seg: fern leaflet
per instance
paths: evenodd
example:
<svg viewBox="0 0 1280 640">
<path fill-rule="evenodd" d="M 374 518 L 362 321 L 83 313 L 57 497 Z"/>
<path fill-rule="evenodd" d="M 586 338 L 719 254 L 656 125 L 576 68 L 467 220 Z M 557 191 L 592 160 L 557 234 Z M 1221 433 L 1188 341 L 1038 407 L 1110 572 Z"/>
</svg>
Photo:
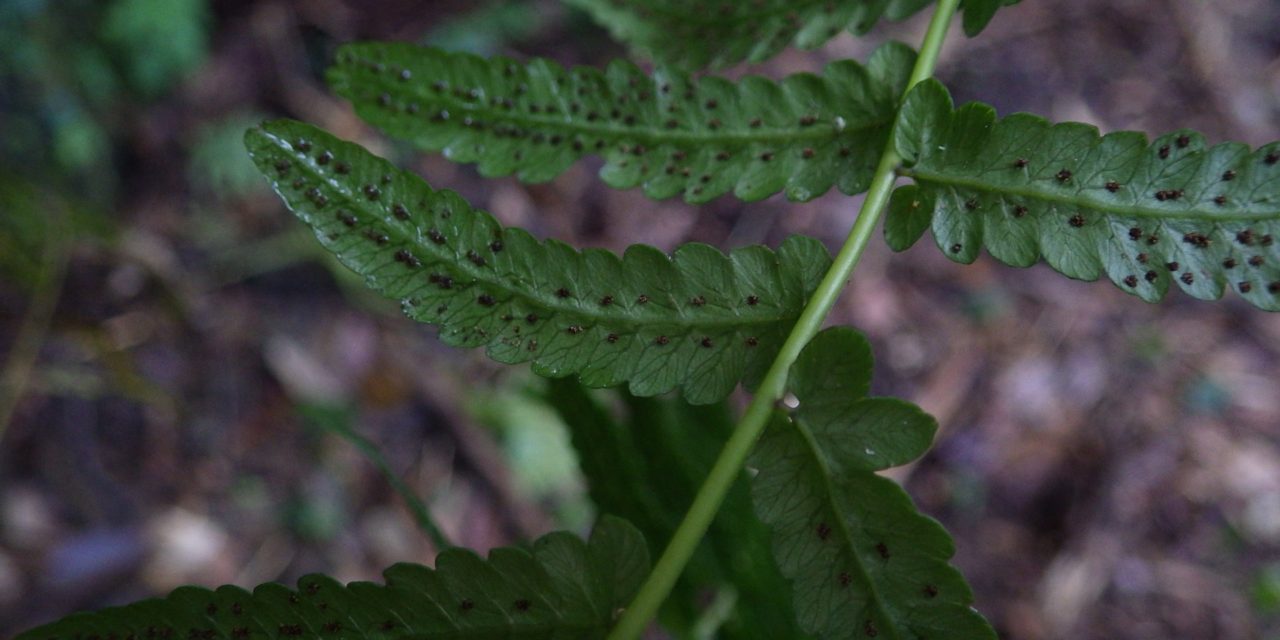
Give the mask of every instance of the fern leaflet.
<svg viewBox="0 0 1280 640">
<path fill-rule="evenodd" d="M 946 255 L 957 262 L 972 263 L 983 245 L 996 258 L 1013 266 L 1029 266 L 1042 258 L 1055 269 L 1071 278 L 1092 281 L 1104 274 L 1124 290 L 1152 302 L 1162 299 L 1172 282 L 1194 298 L 1219 299 L 1228 285 L 1261 309 L 1280 311 L 1280 141 L 1254 150 L 1235 142 L 1208 147 L 1200 134 L 1186 130 L 1172 132 L 1149 143 L 1143 133 L 1121 132 L 1100 136 L 1095 127 L 1077 123 L 1053 124 L 1033 115 L 1016 114 L 997 120 L 993 108 L 973 102 L 955 109 L 943 85 L 931 80 L 912 90 L 904 104 L 895 142 L 907 165 L 901 172 L 916 182 L 895 192 L 886 225 L 889 243 L 899 250 L 911 245 L 928 226 Z"/>
<path fill-rule="evenodd" d="M 213 590 L 182 586 L 166 597 L 72 616 L 24 633 L 17 640 L 66 640 L 77 638 L 192 638 L 202 640 L 241 640 L 245 638 L 297 640 L 327 638 L 367 639 L 408 638 L 493 639 L 515 637 L 604 638 L 619 608 L 625 607 L 649 571 L 648 551 L 638 530 L 618 518 L 604 517 L 586 542 L 565 532 L 551 533 L 534 542 L 530 548 L 502 548 L 491 551 L 487 560 L 466 549 L 453 548 L 438 555 L 434 569 L 408 564 L 395 564 L 384 573 L 386 585 L 358 582 L 344 586 L 323 574 L 301 577 L 296 592 L 273 582 L 250 591 L 226 585 Z"/>
<path fill-rule="evenodd" d="M 815 49 L 846 30 L 859 34 L 867 33 L 881 18 L 901 20 L 932 4 L 932 0 L 766 0 L 737 2 L 674 0 L 564 0 L 568 4 L 585 10 L 599 23 L 607 27 L 615 38 L 627 44 L 639 54 L 662 63 L 693 69 L 723 66 L 741 61 L 760 62 L 772 57 L 791 44 L 803 49 Z M 980 32 L 1001 6 L 1015 4 L 1021 0 L 963 0 L 964 28 L 970 37 Z"/>
<path fill-rule="evenodd" d="M 818 241 L 797 236 L 787 239 L 776 254 L 761 245 L 737 249 L 727 255 L 705 244 L 684 244 L 670 257 L 651 247 L 634 245 L 621 258 L 604 250 L 579 251 L 557 241 L 539 242 L 521 229 L 503 228 L 488 214 L 474 209 L 454 192 L 433 190 L 421 179 L 360 148 L 304 123 L 277 121 L 247 132 L 246 144 L 256 164 L 298 217 L 313 227 L 320 242 L 384 296 L 400 300 L 411 319 L 441 325 L 441 339 L 454 346 L 486 346 L 489 356 L 505 364 L 532 361 L 535 372 L 554 377 L 577 374 L 587 386 L 611 386 L 626 382 L 636 395 L 656 395 L 680 386 L 689 402 L 706 403 L 725 397 L 744 376 L 750 383 L 766 368 L 831 260 Z"/>
<path fill-rule="evenodd" d="M 773 553 L 784 575 L 792 580 L 797 614 L 802 627 L 820 638 L 866 637 L 975 639 L 994 640 L 995 632 L 970 606 L 972 595 L 961 575 L 947 562 L 954 552 L 954 544 L 940 524 L 918 513 L 902 488 L 874 472 L 915 459 L 926 450 L 937 427 L 933 419 L 914 406 L 895 399 L 867 398 L 872 366 L 870 348 L 863 337 L 851 329 L 837 327 L 817 335 L 793 366 L 789 387 L 800 403 L 793 415 L 778 413 L 753 453 L 750 464 L 759 470 L 752 487 L 758 516 L 773 528 Z"/>
<path fill-rule="evenodd" d="M 974 37 L 984 30 L 999 9 L 1003 7 L 1018 4 L 1022 0 L 962 0 L 961 6 L 963 11 L 963 17 L 962 24 L 965 34 L 970 37 Z"/>
<path fill-rule="evenodd" d="M 581 66 L 570 70 L 542 58 L 523 65 L 502 57 L 489 59 L 399 43 L 363 43 L 342 47 L 328 77 L 335 91 L 352 101 L 359 115 L 390 134 L 460 162 L 477 162 L 481 173 L 488 176 L 515 174 L 528 183 L 549 180 L 589 153 L 604 156 L 601 178 L 616 189 L 642 186 L 648 196 L 664 199 L 681 193 L 688 202 L 705 202 L 729 192 L 744 200 L 758 200 L 781 191 L 797 202 L 812 199 L 835 187 L 848 195 L 865 191 L 888 135 L 916 54 L 903 44 L 891 43 L 877 50 L 866 67 L 849 60 L 830 64 L 822 76 L 798 73 L 778 83 L 752 75 L 735 84 L 721 77 L 694 78 L 675 70 L 660 70 L 650 77 L 626 61 L 614 61 L 606 71 Z"/>
</svg>

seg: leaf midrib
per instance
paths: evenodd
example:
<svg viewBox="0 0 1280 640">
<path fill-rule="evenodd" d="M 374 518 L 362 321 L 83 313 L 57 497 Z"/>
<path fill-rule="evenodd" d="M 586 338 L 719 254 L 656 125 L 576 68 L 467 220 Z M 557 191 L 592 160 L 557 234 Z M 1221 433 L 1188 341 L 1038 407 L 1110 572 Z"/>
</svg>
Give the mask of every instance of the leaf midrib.
<svg viewBox="0 0 1280 640">
<path fill-rule="evenodd" d="M 696 322 L 683 315 L 652 320 L 628 318 L 597 312 L 582 307 L 557 304 L 558 298 L 545 297 L 506 285 L 504 280 L 487 277 L 492 272 L 486 273 L 458 258 L 457 254 L 419 242 L 403 232 L 403 223 L 388 223 L 386 227 L 389 234 L 395 234 L 404 243 L 434 256 L 439 260 L 468 275 L 476 281 L 515 297 L 525 299 L 553 312 L 592 319 L 597 325 L 621 326 L 636 328 L 654 326 L 684 328 L 688 334 L 700 327 L 719 328 L 734 328 L 760 325 L 771 326 L 794 319 L 798 314 L 779 314 L 764 316 L 758 319 L 736 315 L 732 318 L 711 318 Z M 344 183 L 314 168 L 313 159 L 308 156 L 302 167 L 310 175 L 338 192 L 349 207 L 367 214 L 369 209 Z M 258 130 L 278 148 L 291 157 L 296 155 L 289 142 L 271 132 Z M 376 213 L 372 216 L 383 222 L 387 222 L 383 216 Z M 423 188 L 430 189 L 429 185 L 423 184 Z M 783 268 L 779 260 L 778 269 Z"/>
<path fill-rule="evenodd" d="M 1125 206 L 1103 203 L 1084 195 L 1068 196 L 1034 187 L 1014 187 L 1002 186 L 976 178 L 964 178 L 945 173 L 912 167 L 898 168 L 898 175 L 911 178 L 919 183 L 933 183 L 950 186 L 957 186 L 992 194 L 1021 196 L 1042 201 L 1097 211 L 1111 215 L 1164 220 L 1198 220 L 1207 223 L 1234 222 L 1253 222 L 1280 219 L 1280 208 L 1271 213 L 1226 212 L 1209 214 L 1192 209 L 1182 212 L 1174 212 L 1141 205 Z"/>
<path fill-rule="evenodd" d="M 790 422 L 802 437 L 821 473 L 822 481 L 828 497 L 828 504 L 836 515 L 837 525 L 847 547 L 849 553 L 853 558 L 858 571 L 867 585 L 875 607 L 892 626 L 889 630 L 896 639 L 902 637 L 897 617 L 886 608 L 878 583 L 873 579 L 862 557 L 857 551 L 854 537 L 836 501 L 838 492 L 832 481 L 833 474 L 813 434 L 806 426 L 802 417 L 803 405 L 801 409 L 791 416 Z M 861 397 L 856 403 L 866 399 Z"/>
<path fill-rule="evenodd" d="M 626 139 L 656 145 L 668 144 L 672 146 L 685 147 L 707 144 L 746 146 L 762 143 L 772 144 L 782 148 L 795 146 L 795 142 L 853 137 L 889 126 L 898 115 L 890 110 L 882 118 L 860 120 L 857 125 L 846 124 L 839 128 L 830 123 L 823 122 L 800 128 L 783 128 L 762 126 L 758 133 L 740 130 L 730 130 L 723 133 L 693 131 L 686 129 L 664 130 L 652 127 L 639 128 L 605 124 L 582 123 L 581 118 L 555 119 L 533 116 L 512 110 L 496 110 L 487 106 L 449 96 L 426 93 L 419 89 L 412 92 L 425 106 L 450 111 L 450 124 L 457 128 L 466 128 L 456 122 L 463 115 L 455 115 L 452 110 L 456 109 L 466 114 L 476 114 L 487 122 L 502 122 L 540 131 L 551 129 L 617 140 Z M 557 92 L 555 97 L 562 111 L 567 111 L 563 96 Z M 389 85 L 379 81 L 378 88 L 390 90 Z M 422 112 L 419 117 L 432 118 L 433 114 Z M 844 115 L 837 114 L 832 117 L 846 119 Z M 345 89 L 352 90 L 350 83 Z"/>
</svg>

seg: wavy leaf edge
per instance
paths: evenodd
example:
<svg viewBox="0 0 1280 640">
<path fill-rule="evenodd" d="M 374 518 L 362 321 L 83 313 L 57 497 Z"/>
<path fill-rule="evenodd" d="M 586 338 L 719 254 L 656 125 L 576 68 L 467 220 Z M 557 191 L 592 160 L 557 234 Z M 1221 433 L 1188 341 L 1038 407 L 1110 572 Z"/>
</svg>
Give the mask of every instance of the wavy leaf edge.
<svg viewBox="0 0 1280 640">
<path fill-rule="evenodd" d="M 1151 303 L 1162 299 L 1172 283 L 1196 299 L 1220 299 L 1228 285 L 1250 303 L 1269 312 L 1280 310 L 1280 167 L 1280 141 L 1253 148 L 1231 141 L 1208 147 L 1201 133 L 1181 129 L 1150 140 L 1141 132 L 1119 131 L 1102 135 L 1095 126 L 1069 122 L 1053 124 L 1039 116 L 1017 113 L 998 119 L 993 108 L 975 101 L 955 108 L 946 89 L 934 79 L 916 86 L 906 98 L 895 134 L 895 147 L 905 161 L 900 173 L 915 183 L 897 189 L 886 224 L 887 238 L 895 250 L 909 246 L 922 232 L 920 220 L 927 218 L 940 249 L 955 262 L 968 263 L 976 259 L 981 247 L 1006 265 L 1025 267 L 1042 260 L 1067 277 L 1091 282 L 1105 274 L 1118 287 Z"/>
<path fill-rule="evenodd" d="M 258 586 L 251 592 L 228 584 L 214 590 L 198 587 L 181 587 L 167 596 L 92 612 L 82 612 L 20 634 L 16 640 L 48 640 L 78 638 L 190 638 L 200 640 L 429 637 L 490 638 L 505 634 L 561 632 L 602 639 L 613 623 L 617 608 L 626 606 L 649 571 L 648 551 L 640 532 L 623 520 L 605 515 L 586 541 L 564 531 L 547 534 L 527 547 L 494 548 L 486 559 L 467 549 L 451 548 L 438 555 L 435 569 L 404 563 L 395 564 L 384 572 L 385 584 L 355 582 L 345 585 L 318 573 L 299 578 L 296 591 L 274 582 Z"/>
<path fill-rule="evenodd" d="M 831 261 L 822 243 L 799 235 L 787 238 L 776 253 L 760 245 L 738 248 L 726 254 L 706 244 L 688 243 L 668 255 L 652 247 L 633 245 L 621 257 L 601 249 L 578 250 L 555 240 L 538 241 L 522 229 L 501 226 L 490 214 L 473 208 L 456 192 L 434 190 L 421 178 L 309 124 L 278 120 L 246 133 L 246 143 L 257 165 L 295 214 L 315 230 L 317 238 L 346 265 L 364 276 L 371 288 L 402 303 L 407 316 L 441 326 L 440 339 L 453 346 L 485 347 L 489 356 L 502 363 L 532 362 L 534 371 L 549 378 L 576 375 L 588 386 L 605 387 L 626 383 L 635 395 L 652 396 L 679 388 L 690 403 L 705 404 L 726 397 L 741 380 L 751 386 L 760 378 Z"/>
<path fill-rule="evenodd" d="M 796 610 L 803 628 L 821 638 L 849 637 L 854 634 L 900 638 L 953 638 L 963 640 L 996 640 L 994 629 L 972 608 L 973 594 L 958 571 L 948 563 L 955 551 L 952 539 L 936 521 L 919 513 L 901 486 L 875 472 L 914 460 L 929 447 L 937 423 L 917 407 L 899 400 L 866 397 L 871 375 L 871 352 L 865 337 L 849 327 L 824 330 L 809 343 L 793 367 L 789 387 L 800 404 L 791 412 L 778 411 L 748 463 L 757 470 L 751 486 L 757 515 L 773 529 L 773 553 L 785 577 L 792 581 Z"/>
<path fill-rule="evenodd" d="M 849 196 L 866 190 L 890 131 L 916 54 L 909 46 L 892 41 L 878 48 L 865 66 L 850 60 L 832 62 L 821 74 L 796 73 L 778 82 L 752 75 L 735 82 L 716 76 L 695 77 L 669 68 L 646 74 L 630 62 L 615 59 L 605 70 L 582 66 L 567 69 L 544 58 L 522 63 L 503 57 L 486 58 L 403 43 L 356 43 L 342 46 L 327 76 L 333 90 L 352 102 L 358 115 L 385 132 L 460 163 L 476 163 L 483 176 L 515 175 L 524 182 L 548 181 L 588 155 L 602 156 L 601 180 L 615 188 L 642 187 L 648 197 L 659 199 L 680 195 L 690 203 L 703 203 L 729 193 L 747 202 L 782 192 L 792 201 L 808 201 L 835 187 Z"/>
</svg>

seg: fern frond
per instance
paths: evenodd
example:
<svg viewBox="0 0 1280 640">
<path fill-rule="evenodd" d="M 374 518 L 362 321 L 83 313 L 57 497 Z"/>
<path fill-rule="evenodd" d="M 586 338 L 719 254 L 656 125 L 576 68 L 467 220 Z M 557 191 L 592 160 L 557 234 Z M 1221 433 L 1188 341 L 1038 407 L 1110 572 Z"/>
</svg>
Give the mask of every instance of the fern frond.
<svg viewBox="0 0 1280 640">
<path fill-rule="evenodd" d="M 408 564 L 396 564 L 384 572 L 386 585 L 358 581 L 345 586 L 324 575 L 309 575 L 299 579 L 297 591 L 270 582 L 250 591 L 225 585 L 213 591 L 196 587 L 181 587 L 166 597 L 88 613 L 79 613 L 20 635 L 17 640 L 69 640 L 81 638 L 159 638 L 213 640 L 275 639 L 296 640 L 327 638 L 361 639 L 412 638 L 487 639 L 517 637 L 604 638 L 614 621 L 615 611 L 626 606 L 649 571 L 649 553 L 639 532 L 623 520 L 605 516 L 596 527 L 587 543 L 567 532 L 551 533 L 534 542 L 530 548 L 502 548 L 491 551 L 487 560 L 466 549 L 452 548 L 438 555 L 434 569 Z"/>
<path fill-rule="evenodd" d="M 629 62 L 615 61 L 604 71 L 583 66 L 569 70 L 542 58 L 523 65 L 502 57 L 489 59 L 399 43 L 362 43 L 342 47 L 327 78 L 335 91 L 352 101 L 358 114 L 384 131 L 459 162 L 475 162 L 484 176 L 516 174 L 524 182 L 548 181 L 590 153 L 604 157 L 601 179 L 615 188 L 642 187 L 648 196 L 660 199 L 682 194 L 688 202 L 705 202 L 729 192 L 744 200 L 758 200 L 783 190 L 791 200 L 810 200 L 835 187 L 849 195 L 866 190 L 888 135 L 916 54 L 903 44 L 891 43 L 876 51 L 866 68 L 850 60 L 829 64 L 823 75 L 795 74 L 778 83 L 754 75 L 736 83 L 717 77 L 694 78 L 672 69 L 647 75 Z"/>
<path fill-rule="evenodd" d="M 895 143 L 907 166 L 901 172 L 916 182 L 895 192 L 886 226 L 891 245 L 900 249 L 910 245 L 930 225 L 940 248 L 954 261 L 972 263 L 983 245 L 997 259 L 1014 266 L 1030 266 L 1041 258 L 1067 277 L 1092 281 L 1104 274 L 1124 290 L 1152 302 L 1162 298 L 1172 282 L 1194 298 L 1219 299 L 1227 286 L 1261 309 L 1280 311 L 1280 162 L 1280 141 L 1252 150 L 1239 142 L 1207 146 L 1201 134 L 1183 129 L 1149 142 L 1143 134 L 1124 131 L 1101 136 L 1095 127 L 1077 123 L 1052 124 L 1032 115 L 1016 114 L 997 120 L 992 107 L 974 102 L 955 109 L 943 85 L 931 80 L 914 88 L 904 104 Z"/>
<path fill-rule="evenodd" d="M 870 348 L 865 339 L 850 328 L 836 328 L 817 335 L 793 366 L 789 387 L 800 405 L 791 416 L 779 412 L 752 454 L 750 464 L 758 469 L 752 488 L 758 516 L 773 528 L 773 553 L 784 575 L 792 580 L 797 613 L 802 627 L 822 638 L 862 637 L 975 639 L 994 640 L 995 632 L 971 607 L 972 593 L 960 574 L 947 563 L 954 552 L 953 541 L 938 523 L 918 513 L 903 489 L 874 472 L 915 459 L 927 449 L 937 427 L 933 419 L 913 405 L 893 399 L 867 398 L 872 366 Z"/>
<path fill-rule="evenodd" d="M 692 69 L 723 66 L 741 61 L 760 62 L 772 57 L 791 44 L 804 50 L 817 48 L 846 30 L 860 35 L 866 33 L 881 19 L 901 20 L 932 4 L 932 0 L 768 0 L 735 2 L 680 0 L 564 0 L 568 4 L 585 10 L 599 23 L 609 29 L 614 38 L 629 45 L 636 53 L 661 63 Z M 983 29 L 1000 6 L 1015 4 L 1021 0 L 963 0 L 964 30 L 972 37 Z"/>
<path fill-rule="evenodd" d="M 728 395 L 740 380 L 754 381 L 767 366 L 830 262 L 828 252 L 818 241 L 802 237 L 787 238 L 776 254 L 761 245 L 738 249 L 727 255 L 708 245 L 693 243 L 680 246 L 671 257 L 652 247 L 632 245 L 621 258 L 604 250 L 578 251 L 558 241 L 539 242 L 524 230 L 501 227 L 489 214 L 474 209 L 453 191 L 435 191 L 417 176 L 308 124 L 280 120 L 247 132 L 246 144 L 254 161 L 295 214 L 314 229 L 320 242 L 382 295 L 403 301 L 404 312 L 415 320 L 440 325 L 440 339 L 453 346 L 486 347 L 491 358 L 506 363 L 533 362 L 533 371 L 553 378 L 577 374 L 587 386 L 611 386 L 627 382 L 635 395 L 656 395 L 680 386 L 690 403 L 709 403 Z"/>
</svg>

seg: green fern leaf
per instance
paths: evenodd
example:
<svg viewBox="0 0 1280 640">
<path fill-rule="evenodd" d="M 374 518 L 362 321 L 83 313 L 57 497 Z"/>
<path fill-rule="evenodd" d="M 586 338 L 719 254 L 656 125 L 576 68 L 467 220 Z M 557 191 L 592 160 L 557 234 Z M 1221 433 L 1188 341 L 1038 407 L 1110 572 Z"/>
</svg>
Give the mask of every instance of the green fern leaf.
<svg viewBox="0 0 1280 640">
<path fill-rule="evenodd" d="M 962 0 L 963 18 L 962 24 L 965 34 L 971 37 L 978 35 L 987 25 L 1001 7 L 1018 4 L 1022 0 Z"/>
<path fill-rule="evenodd" d="M 913 405 L 893 399 L 866 398 L 873 366 L 867 340 L 850 328 L 823 331 L 805 348 L 792 370 L 789 388 L 800 403 L 793 415 L 778 413 L 753 453 L 750 464 L 759 470 L 752 487 L 758 516 L 773 528 L 773 553 L 784 575 L 793 581 L 796 611 L 802 627 L 822 638 L 859 637 L 977 639 L 995 639 L 994 630 L 969 606 L 973 596 L 960 574 L 946 562 L 954 553 L 954 544 L 941 525 L 917 512 L 902 488 L 874 472 L 915 459 L 927 449 L 937 426 L 933 419 Z"/>
<path fill-rule="evenodd" d="M 363 43 L 342 47 L 328 77 L 335 91 L 352 101 L 359 115 L 390 134 L 460 162 L 475 162 L 484 176 L 515 175 L 527 182 L 548 181 L 588 154 L 604 156 L 601 178 L 616 189 L 642 186 L 647 195 L 660 199 L 682 194 L 688 202 L 704 202 L 730 192 L 742 200 L 758 200 L 781 191 L 797 202 L 812 199 L 835 187 L 849 195 L 866 190 L 889 132 L 916 54 L 904 45 L 892 43 L 878 49 L 866 67 L 849 60 L 831 63 L 822 76 L 798 73 L 778 83 L 756 76 L 734 83 L 719 77 L 694 78 L 670 69 L 647 75 L 627 61 L 614 61 L 606 71 L 581 66 L 570 70 L 542 58 L 523 65 L 504 58 L 486 58 L 399 43 Z"/>
<path fill-rule="evenodd" d="M 932 0 L 772 0 L 728 2 L 701 2 L 684 0 L 564 0 L 567 4 L 586 10 L 596 21 L 609 29 L 615 38 L 627 44 L 640 55 L 665 64 L 694 69 L 723 66 L 741 61 L 760 62 L 772 57 L 790 45 L 805 49 L 815 49 L 846 30 L 859 34 L 866 33 L 881 19 L 901 20 L 932 4 Z M 983 29 L 1000 6 L 1014 4 L 1021 0 L 963 0 L 964 29 L 971 37 Z"/>
<path fill-rule="evenodd" d="M 562 531 L 542 537 L 529 548 L 502 548 L 491 551 L 487 560 L 466 549 L 449 549 L 437 556 L 434 570 L 417 565 L 395 564 L 384 573 L 386 585 L 358 582 L 344 586 L 323 574 L 301 577 L 296 592 L 275 583 L 258 586 L 253 592 L 229 585 L 213 590 L 182 586 L 166 597 L 72 616 L 21 634 L 17 640 L 68 640 L 76 638 L 188 638 L 208 640 L 348 638 L 493 639 L 524 637 L 604 638 L 619 608 L 626 606 L 649 571 L 649 553 L 639 532 L 621 519 L 603 517 L 587 542 Z"/>
<path fill-rule="evenodd" d="M 593 504 L 602 510 L 625 518 L 639 528 L 655 554 L 661 552 L 676 530 L 680 515 L 690 504 L 735 425 L 726 402 L 694 407 L 673 398 L 640 398 L 620 391 L 625 409 L 625 419 L 619 419 L 578 383 L 554 379 L 546 396 L 569 428 Z M 667 599 L 658 620 L 677 637 L 694 637 L 694 627 L 706 616 L 707 593 L 733 593 L 734 605 L 723 619 L 715 637 L 727 640 L 801 640 L 806 637 L 796 625 L 789 588 L 769 555 L 769 530 L 753 514 L 746 473 L 731 489 L 700 546 Z"/>
<path fill-rule="evenodd" d="M 954 110 L 948 92 L 936 81 L 925 81 L 908 95 L 894 141 L 907 166 L 901 172 L 916 182 L 895 192 L 887 224 L 894 248 L 903 248 L 920 236 L 920 216 L 928 219 L 938 245 L 952 259 L 966 264 L 975 260 L 982 246 L 1003 263 L 1027 267 L 1040 259 L 1070 278 L 1092 281 L 1105 274 L 1122 289 L 1153 303 L 1163 297 L 1172 282 L 1194 298 L 1219 299 L 1228 285 L 1261 309 L 1280 311 L 1280 163 L 1280 141 L 1254 150 L 1235 142 L 1209 147 L 1195 131 L 1175 131 L 1149 143 L 1143 133 L 1121 132 L 1100 136 L 1094 127 L 1077 123 L 1051 124 L 1038 117 L 1018 113 L 998 120 L 992 107 L 972 102 Z"/>
<path fill-rule="evenodd" d="M 590 387 L 628 383 L 635 395 L 656 395 L 680 386 L 689 402 L 706 403 L 725 397 L 744 377 L 749 383 L 761 376 L 831 260 L 818 240 L 789 237 L 775 254 L 762 246 L 739 248 L 727 256 L 711 246 L 693 243 L 679 247 L 670 257 L 649 246 L 631 246 L 621 258 L 604 250 L 579 251 L 556 241 L 539 242 L 522 229 L 502 228 L 489 214 L 475 210 L 454 192 L 433 190 L 421 179 L 354 145 L 307 124 L 279 120 L 248 132 L 245 142 L 256 164 L 298 217 L 313 227 L 320 242 L 384 296 L 401 300 L 409 317 L 441 326 L 440 338 L 452 346 L 485 347 L 492 358 L 505 363 L 533 362 L 534 371 L 554 378 L 576 374 Z"/>
</svg>

